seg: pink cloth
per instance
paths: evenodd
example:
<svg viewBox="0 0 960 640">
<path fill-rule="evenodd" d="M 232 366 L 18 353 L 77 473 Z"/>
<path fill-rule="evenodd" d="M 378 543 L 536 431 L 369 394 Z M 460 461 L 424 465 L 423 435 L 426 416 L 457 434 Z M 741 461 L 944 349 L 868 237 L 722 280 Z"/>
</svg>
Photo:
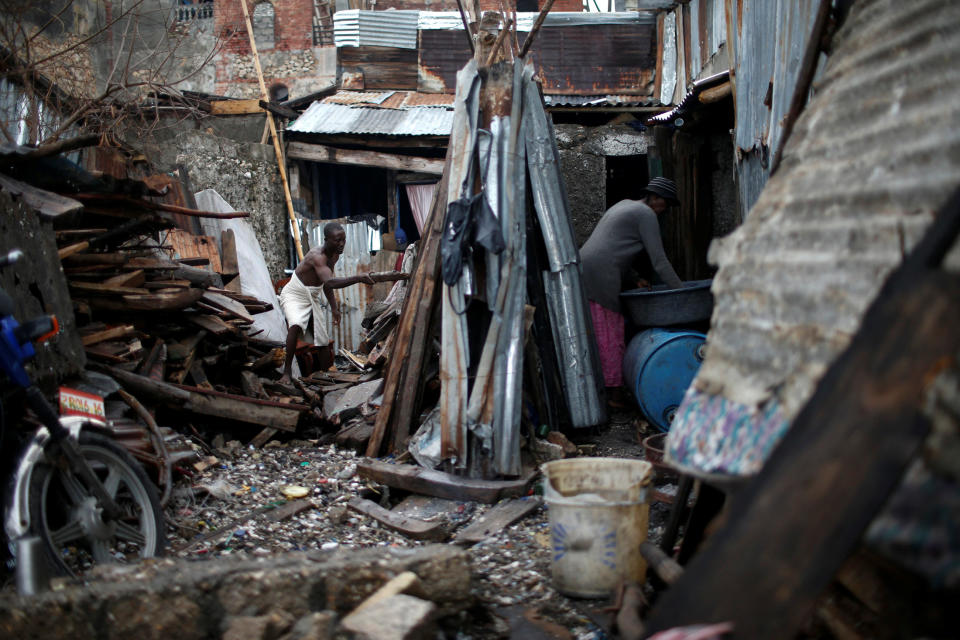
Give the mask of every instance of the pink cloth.
<svg viewBox="0 0 960 640">
<path fill-rule="evenodd" d="M 610 387 L 620 387 L 623 381 L 622 376 L 623 359 L 625 350 L 624 323 L 624 318 L 620 313 L 608 309 L 593 301 L 589 301 L 590 310 L 598 345 L 605 386 Z"/>
</svg>

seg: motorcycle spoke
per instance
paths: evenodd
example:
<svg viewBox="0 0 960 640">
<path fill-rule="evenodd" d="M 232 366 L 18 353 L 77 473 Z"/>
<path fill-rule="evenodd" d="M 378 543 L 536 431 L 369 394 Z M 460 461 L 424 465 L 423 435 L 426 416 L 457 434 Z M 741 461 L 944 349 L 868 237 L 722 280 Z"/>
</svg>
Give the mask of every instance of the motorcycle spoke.
<svg viewBox="0 0 960 640">
<path fill-rule="evenodd" d="M 87 491 L 76 476 L 70 471 L 59 473 L 59 479 L 62 486 L 69 498 L 72 504 L 77 505 L 81 504 L 87 496 Z"/>
<path fill-rule="evenodd" d="M 53 546 L 58 549 L 66 545 L 66 543 L 83 538 L 85 534 L 79 520 L 72 520 L 59 529 L 49 532 L 49 536 Z"/>
<path fill-rule="evenodd" d="M 139 529 L 129 523 L 118 521 L 114 524 L 116 525 L 115 534 L 118 539 L 133 543 L 142 547 L 146 541 L 145 537 Z"/>
<path fill-rule="evenodd" d="M 105 489 L 110 497 L 116 497 L 117 491 L 120 485 L 121 479 L 121 474 L 115 469 L 111 468 L 107 476 L 103 481 L 103 485 Z"/>
<path fill-rule="evenodd" d="M 110 548 L 106 541 L 96 539 L 91 541 L 91 552 L 96 563 L 102 564 L 114 562 L 115 559 L 111 552 Z"/>
</svg>

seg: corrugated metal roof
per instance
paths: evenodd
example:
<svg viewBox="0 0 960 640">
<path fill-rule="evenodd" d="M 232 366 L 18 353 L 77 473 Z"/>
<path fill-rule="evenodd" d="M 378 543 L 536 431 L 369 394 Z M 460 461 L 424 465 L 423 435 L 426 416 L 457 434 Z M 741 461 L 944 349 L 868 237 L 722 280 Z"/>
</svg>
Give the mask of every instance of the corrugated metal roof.
<svg viewBox="0 0 960 640">
<path fill-rule="evenodd" d="M 450 134 L 453 120 L 453 110 L 445 108 L 432 106 L 417 106 L 393 109 L 330 103 L 325 101 L 313 103 L 287 130 L 293 132 L 334 135 L 339 134 L 363 134 L 401 136 L 445 136 Z"/>
<path fill-rule="evenodd" d="M 736 81 L 735 104 L 737 123 L 735 134 L 738 162 L 741 213 L 744 217 L 759 195 L 768 174 L 768 158 L 773 157 L 780 142 L 783 118 L 789 108 L 805 48 L 809 39 L 819 2 L 814 0 L 745 0 L 732 4 L 731 22 L 737 27 L 733 29 L 735 42 L 731 44 Z"/>
<path fill-rule="evenodd" d="M 419 11 L 411 10 L 366 11 L 358 10 L 345 10 L 334 13 L 334 40 L 337 47 L 348 46 L 377 46 L 410 49 L 416 49 Z"/>
<path fill-rule="evenodd" d="M 543 91 L 547 94 L 580 95 L 629 94 L 648 96 L 652 93 L 657 54 L 655 24 L 639 20 L 622 22 L 598 22 L 592 25 L 545 24 L 529 54 L 542 80 Z M 451 92 L 455 85 L 456 73 L 471 56 L 463 31 L 436 29 L 422 30 L 418 70 L 418 90 L 425 92 Z"/>
<path fill-rule="evenodd" d="M 631 11 L 629 12 L 610 12 L 602 13 L 580 12 L 552 12 L 548 14 L 542 26 L 582 26 L 640 24 L 656 24 L 656 13 L 651 11 Z M 459 12 L 438 12 L 420 11 L 418 27 L 421 30 L 464 30 L 463 22 Z M 517 12 L 517 30 L 523 32 L 529 32 L 539 14 L 535 12 Z"/>
<path fill-rule="evenodd" d="M 776 175 L 771 177 L 743 226 L 711 247 L 710 259 L 720 267 L 713 284 L 715 307 L 709 334 L 707 356 L 669 433 L 668 450 L 673 458 L 701 472 L 756 473 L 768 453 L 754 444 L 765 437 L 762 416 L 779 411 L 788 422 L 809 398 L 826 369 L 846 347 L 887 275 L 915 244 L 960 180 L 960 71 L 953 60 L 960 49 L 960 4 L 926 0 L 903 3 L 890 0 L 866 0 L 854 3 L 848 18 L 834 39 L 832 51 L 816 93 L 797 122 Z M 737 90 L 768 84 L 770 66 L 757 67 L 761 59 L 793 51 L 788 41 L 804 32 L 792 1 L 780 5 L 795 21 L 790 28 L 781 14 L 777 31 L 788 34 L 782 49 L 773 49 L 768 31 L 756 30 L 761 23 L 745 14 L 737 50 L 750 52 L 755 61 L 739 60 Z M 743 415 L 734 425 L 738 433 L 719 432 L 728 422 L 723 415 L 738 411 Z M 760 0 L 743 3 L 775 19 L 779 15 Z M 721 402 L 720 412 L 706 408 L 713 398 Z M 768 123 L 767 115 L 749 124 Z"/>
</svg>

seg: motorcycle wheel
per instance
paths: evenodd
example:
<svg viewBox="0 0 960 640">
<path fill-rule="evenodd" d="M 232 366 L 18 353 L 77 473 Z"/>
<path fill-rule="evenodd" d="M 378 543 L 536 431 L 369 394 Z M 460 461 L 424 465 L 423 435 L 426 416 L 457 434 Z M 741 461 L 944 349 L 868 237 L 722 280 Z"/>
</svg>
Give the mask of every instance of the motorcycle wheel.
<svg viewBox="0 0 960 640">
<path fill-rule="evenodd" d="M 137 461 L 123 448 L 104 436 L 83 431 L 79 438 L 79 450 L 124 514 L 116 521 L 106 521 L 96 499 L 70 469 L 45 461 L 34 469 L 30 481 L 28 507 L 33 530 L 43 540 L 45 549 L 55 571 L 67 575 L 80 575 L 96 564 L 134 562 L 140 559 L 160 555 L 165 545 L 164 520 L 157 491 Z"/>
</svg>

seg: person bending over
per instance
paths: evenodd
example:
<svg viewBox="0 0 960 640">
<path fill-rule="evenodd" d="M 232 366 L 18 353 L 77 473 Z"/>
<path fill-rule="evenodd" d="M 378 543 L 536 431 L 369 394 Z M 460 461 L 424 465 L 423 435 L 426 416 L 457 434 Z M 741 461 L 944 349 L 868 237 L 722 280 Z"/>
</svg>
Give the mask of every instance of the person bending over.
<svg viewBox="0 0 960 640">
<path fill-rule="evenodd" d="M 680 288 L 682 283 L 664 253 L 657 216 L 666 212 L 671 205 L 678 205 L 675 182 L 666 178 L 656 177 L 649 181 L 640 200 L 622 200 L 611 207 L 604 213 L 593 232 L 580 250 L 584 288 L 588 299 L 598 345 L 605 384 L 611 404 L 622 404 L 622 365 L 625 349 L 624 318 L 621 312 L 620 297 L 624 279 L 637 258 L 644 252 L 659 278 L 671 288 Z"/>
</svg>

